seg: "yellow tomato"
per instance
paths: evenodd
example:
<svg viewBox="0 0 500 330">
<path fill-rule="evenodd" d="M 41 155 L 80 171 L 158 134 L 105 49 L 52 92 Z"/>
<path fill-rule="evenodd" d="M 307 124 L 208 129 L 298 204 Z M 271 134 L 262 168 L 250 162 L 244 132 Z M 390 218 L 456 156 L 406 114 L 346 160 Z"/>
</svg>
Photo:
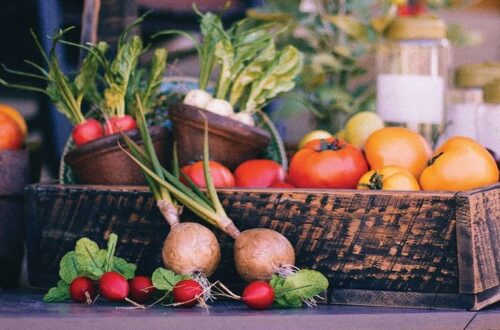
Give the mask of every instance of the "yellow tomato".
<svg viewBox="0 0 500 330">
<path fill-rule="evenodd" d="M 327 139 L 332 137 L 332 134 L 324 130 L 314 130 L 304 135 L 301 139 L 298 144 L 298 149 L 300 150 L 307 143 L 313 140 L 322 139 Z"/>
<path fill-rule="evenodd" d="M 401 167 L 395 166 L 388 166 L 378 170 L 372 170 L 364 174 L 358 182 L 357 189 L 362 190 L 393 190 L 416 191 L 421 190 L 418 182 L 411 172 Z"/>
<path fill-rule="evenodd" d="M 402 167 L 408 170 L 418 179 L 420 176 L 432 154 L 431 148 L 427 141 L 418 133 L 406 128 L 400 127 L 386 127 L 376 131 L 368 137 L 365 146 L 365 151 L 366 157 L 371 169 L 380 169 L 384 167 L 392 165 Z"/>
<path fill-rule="evenodd" d="M 457 191 L 473 189 L 483 187 L 499 181 L 499 171 L 494 158 L 484 147 L 471 138 L 465 137 L 457 136 L 451 138 L 444 143 L 441 147 L 437 149 L 428 167 L 424 169 L 420 178 L 420 184 L 423 190 L 442 190 Z"/>
</svg>

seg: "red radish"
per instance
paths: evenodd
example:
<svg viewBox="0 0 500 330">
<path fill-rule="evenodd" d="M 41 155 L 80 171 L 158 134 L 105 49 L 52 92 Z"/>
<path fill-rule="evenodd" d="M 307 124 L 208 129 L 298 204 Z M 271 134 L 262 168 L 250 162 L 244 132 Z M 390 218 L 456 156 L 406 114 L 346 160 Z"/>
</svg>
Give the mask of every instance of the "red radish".
<svg viewBox="0 0 500 330">
<path fill-rule="evenodd" d="M 135 276 L 130 282 L 130 289 L 129 294 L 130 298 L 131 298 L 137 302 L 142 303 L 146 302 L 152 295 L 154 293 L 155 289 L 152 282 L 150 278 L 145 276 Z"/>
<path fill-rule="evenodd" d="M 177 303 L 181 303 L 183 307 L 190 307 L 194 306 L 197 302 L 199 297 L 203 294 L 203 289 L 201 285 L 197 281 L 191 279 L 179 281 L 174 287 L 173 290 L 174 301 Z"/>
<path fill-rule="evenodd" d="M 76 278 L 71 282 L 70 289 L 70 295 L 73 301 L 82 303 L 84 302 L 91 303 L 93 298 L 97 295 L 95 284 L 92 280 L 85 276 L 81 276 Z"/>
<path fill-rule="evenodd" d="M 296 188 L 295 186 L 287 182 L 278 182 L 270 186 L 270 188 Z"/>
<path fill-rule="evenodd" d="M 275 294 L 274 290 L 271 285 L 266 282 L 260 281 L 256 281 L 249 284 L 244 290 L 242 295 L 242 299 L 246 306 L 250 308 L 260 310 L 267 309 L 272 306 L 274 302 Z"/>
<path fill-rule="evenodd" d="M 128 115 L 123 115 L 125 116 L 115 116 L 110 118 L 106 121 L 105 128 L 105 135 L 109 135 L 135 129 L 137 128 L 137 124 L 134 118 Z"/>
<path fill-rule="evenodd" d="M 121 274 L 114 272 L 106 272 L 100 277 L 99 282 L 99 290 L 103 297 L 111 301 L 121 301 L 125 300 L 128 296 L 129 292 L 129 285 L 127 281 Z"/>
<path fill-rule="evenodd" d="M 72 137 L 76 145 L 81 145 L 86 143 L 97 139 L 103 137 L 103 129 L 99 121 L 95 119 L 88 119 L 85 121 L 75 125 L 72 131 Z"/>
</svg>

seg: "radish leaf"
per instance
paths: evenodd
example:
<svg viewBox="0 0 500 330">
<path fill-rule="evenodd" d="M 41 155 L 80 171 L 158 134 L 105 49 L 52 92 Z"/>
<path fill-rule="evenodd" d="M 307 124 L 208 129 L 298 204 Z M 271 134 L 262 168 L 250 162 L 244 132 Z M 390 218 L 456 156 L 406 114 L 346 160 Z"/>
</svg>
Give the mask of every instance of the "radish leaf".
<svg viewBox="0 0 500 330">
<path fill-rule="evenodd" d="M 169 291 L 173 290 L 173 288 L 179 281 L 193 278 L 189 275 L 178 275 L 171 271 L 164 268 L 159 267 L 153 272 L 152 277 L 153 286 L 159 290 L 164 290 Z"/>
<path fill-rule="evenodd" d="M 60 262 L 60 269 L 59 274 L 62 280 L 69 285 L 79 274 L 79 268 L 75 251 L 70 251 L 64 255 Z"/>
<path fill-rule="evenodd" d="M 129 263 L 124 259 L 115 256 L 113 259 L 113 264 L 111 270 L 119 273 L 127 279 L 131 279 L 135 276 L 135 272 L 137 267 L 135 264 Z"/>
<path fill-rule="evenodd" d="M 48 292 L 44 297 L 44 302 L 51 303 L 62 302 L 70 300 L 69 285 L 63 280 L 59 280 L 57 286 L 50 289 Z"/>
</svg>

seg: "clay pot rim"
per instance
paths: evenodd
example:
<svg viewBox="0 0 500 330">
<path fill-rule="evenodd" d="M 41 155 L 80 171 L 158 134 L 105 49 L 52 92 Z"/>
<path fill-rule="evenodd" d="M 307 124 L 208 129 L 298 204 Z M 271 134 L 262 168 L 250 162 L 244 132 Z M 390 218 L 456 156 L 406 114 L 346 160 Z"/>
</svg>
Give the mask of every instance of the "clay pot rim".
<svg viewBox="0 0 500 330">
<path fill-rule="evenodd" d="M 256 145 L 268 144 L 271 139 L 271 136 L 269 132 L 261 128 L 247 125 L 234 119 L 216 114 L 206 110 L 181 103 L 177 103 L 169 109 L 169 118 L 173 121 L 181 120 L 183 124 L 200 129 L 204 129 L 204 124 L 203 117 L 200 112 L 206 115 L 209 125 L 209 131 L 213 134 L 226 136 L 239 141 L 241 143 Z"/>
<path fill-rule="evenodd" d="M 127 147 L 120 133 L 116 133 L 84 144 L 79 146 L 75 146 L 75 148 L 67 152 L 63 159 L 68 165 L 72 166 L 77 162 L 81 161 L 89 157 L 94 157 L 103 154 L 114 152 L 121 148 L 117 142 L 122 142 L 122 146 Z M 155 135 L 166 134 L 166 129 L 162 126 L 150 126 L 149 129 L 151 135 Z M 136 142 L 141 140 L 141 136 L 138 130 L 136 129 L 123 132 L 129 137 Z"/>
</svg>

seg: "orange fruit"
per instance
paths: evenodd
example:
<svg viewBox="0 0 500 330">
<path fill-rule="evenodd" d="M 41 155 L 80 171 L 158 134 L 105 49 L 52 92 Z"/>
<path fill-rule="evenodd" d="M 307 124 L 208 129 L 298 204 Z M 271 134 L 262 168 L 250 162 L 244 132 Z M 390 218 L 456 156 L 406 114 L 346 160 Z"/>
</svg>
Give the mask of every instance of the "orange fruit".
<svg viewBox="0 0 500 330">
<path fill-rule="evenodd" d="M 28 134 L 28 130 L 26 122 L 21 114 L 14 108 L 13 107 L 6 104 L 0 104 L 0 113 L 1 113 L 5 114 L 13 119 L 17 124 L 20 128 L 22 132 L 24 137 Z"/>
<path fill-rule="evenodd" d="M 17 150 L 21 148 L 23 144 L 24 136 L 22 131 L 18 124 L 9 116 L 3 113 L 0 113 L 0 150 Z"/>
<path fill-rule="evenodd" d="M 432 149 L 426 140 L 418 133 L 409 129 L 401 127 L 386 127 L 376 131 L 369 136 L 365 144 L 365 155 L 371 170 L 379 170 L 387 166 L 398 166 L 408 170 L 418 179 L 426 166 L 432 154 Z"/>
</svg>

